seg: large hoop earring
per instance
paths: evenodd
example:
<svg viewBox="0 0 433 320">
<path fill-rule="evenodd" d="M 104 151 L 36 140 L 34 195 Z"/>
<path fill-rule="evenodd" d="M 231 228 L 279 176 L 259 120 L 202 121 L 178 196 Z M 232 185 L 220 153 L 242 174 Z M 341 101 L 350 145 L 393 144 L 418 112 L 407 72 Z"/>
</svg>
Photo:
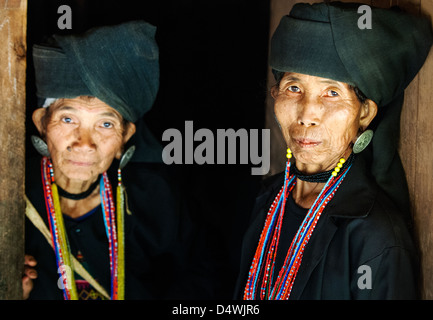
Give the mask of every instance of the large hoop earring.
<svg viewBox="0 0 433 320">
<path fill-rule="evenodd" d="M 135 150 L 135 146 L 131 146 L 122 156 L 120 160 L 119 167 L 119 169 L 123 169 L 131 159 L 133 157 Z"/>
<path fill-rule="evenodd" d="M 353 152 L 356 154 L 361 152 L 368 146 L 371 141 L 373 137 L 373 131 L 369 129 L 369 130 L 364 131 L 362 134 L 361 133 L 355 142 L 353 146 Z"/>
<path fill-rule="evenodd" d="M 127 195 L 126 190 L 123 184 L 122 179 L 122 174 L 121 172 L 122 170 L 132 158 L 135 151 L 135 146 L 131 146 L 122 156 L 119 163 L 118 173 L 118 177 L 117 196 L 118 209 L 117 209 L 120 214 L 119 219 L 123 219 L 123 207 L 124 203 L 125 205 L 127 214 L 131 215 L 132 214 L 128 206 Z"/>
<path fill-rule="evenodd" d="M 31 141 L 34 147 L 38 152 L 40 154 L 43 156 L 48 157 L 50 157 L 50 153 L 47 146 L 46 142 L 41 138 L 37 136 L 33 135 L 31 137 Z"/>
</svg>

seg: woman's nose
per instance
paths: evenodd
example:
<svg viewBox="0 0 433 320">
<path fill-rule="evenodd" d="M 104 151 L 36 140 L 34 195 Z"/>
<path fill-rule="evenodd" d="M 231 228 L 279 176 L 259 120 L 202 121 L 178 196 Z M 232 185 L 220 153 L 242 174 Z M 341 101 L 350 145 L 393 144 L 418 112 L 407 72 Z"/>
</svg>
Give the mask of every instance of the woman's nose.
<svg viewBox="0 0 433 320">
<path fill-rule="evenodd" d="M 320 116 L 322 105 L 318 99 L 305 97 L 301 103 L 299 108 L 298 119 L 298 124 L 308 127 L 318 125 L 320 124 Z"/>
<path fill-rule="evenodd" d="M 91 130 L 83 128 L 77 128 L 76 135 L 76 137 L 72 145 L 72 150 L 79 152 L 91 152 L 96 150 L 96 145 L 94 140 L 92 136 Z"/>
</svg>

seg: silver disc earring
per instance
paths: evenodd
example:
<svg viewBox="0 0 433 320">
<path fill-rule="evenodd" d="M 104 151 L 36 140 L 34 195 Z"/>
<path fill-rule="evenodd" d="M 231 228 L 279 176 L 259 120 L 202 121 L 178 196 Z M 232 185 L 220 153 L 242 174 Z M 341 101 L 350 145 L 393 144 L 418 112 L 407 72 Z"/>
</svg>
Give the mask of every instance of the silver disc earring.
<svg viewBox="0 0 433 320">
<path fill-rule="evenodd" d="M 368 145 L 371 141 L 373 137 L 373 131 L 369 129 L 365 131 L 358 137 L 353 146 L 353 152 L 356 154 L 362 152 Z"/>
<path fill-rule="evenodd" d="M 46 157 L 50 157 L 50 153 L 47 146 L 46 142 L 38 136 L 32 135 L 31 137 L 31 141 L 34 147 L 41 155 Z"/>
<path fill-rule="evenodd" d="M 131 146 L 122 156 L 119 165 L 119 169 L 123 169 L 126 165 L 131 159 L 135 151 L 135 146 Z"/>
</svg>

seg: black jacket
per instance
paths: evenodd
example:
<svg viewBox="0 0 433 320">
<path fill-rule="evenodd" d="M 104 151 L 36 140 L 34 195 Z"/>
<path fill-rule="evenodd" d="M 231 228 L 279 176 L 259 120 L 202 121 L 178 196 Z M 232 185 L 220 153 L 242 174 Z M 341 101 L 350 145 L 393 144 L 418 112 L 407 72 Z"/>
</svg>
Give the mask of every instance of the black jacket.
<svg viewBox="0 0 433 320">
<path fill-rule="evenodd" d="M 359 157 L 354 163 L 334 197 L 324 210 L 310 240 L 305 249 L 301 265 L 293 286 L 290 299 L 415 299 L 419 297 L 418 288 L 418 263 L 416 251 L 406 219 L 376 184 L 369 174 L 363 161 Z M 283 183 L 283 175 L 279 174 L 265 181 L 265 190 L 257 197 L 252 216 L 252 222 L 244 237 L 239 278 L 236 287 L 235 298 L 242 299 L 249 269 L 269 207 Z M 367 285 L 371 279 L 371 289 Z"/>
</svg>

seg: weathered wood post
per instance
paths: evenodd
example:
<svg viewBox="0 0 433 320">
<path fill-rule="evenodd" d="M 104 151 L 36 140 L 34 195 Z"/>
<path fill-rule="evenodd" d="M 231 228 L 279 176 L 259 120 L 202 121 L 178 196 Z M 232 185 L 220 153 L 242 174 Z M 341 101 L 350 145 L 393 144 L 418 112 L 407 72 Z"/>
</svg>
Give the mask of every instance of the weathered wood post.
<svg viewBox="0 0 433 320">
<path fill-rule="evenodd" d="M 0 299 L 22 299 L 21 279 L 23 266 L 24 242 L 24 214 L 25 210 L 24 193 L 25 149 L 25 91 L 26 69 L 26 36 L 27 0 L 0 0 L 0 113 L 0 258 Z"/>
</svg>

